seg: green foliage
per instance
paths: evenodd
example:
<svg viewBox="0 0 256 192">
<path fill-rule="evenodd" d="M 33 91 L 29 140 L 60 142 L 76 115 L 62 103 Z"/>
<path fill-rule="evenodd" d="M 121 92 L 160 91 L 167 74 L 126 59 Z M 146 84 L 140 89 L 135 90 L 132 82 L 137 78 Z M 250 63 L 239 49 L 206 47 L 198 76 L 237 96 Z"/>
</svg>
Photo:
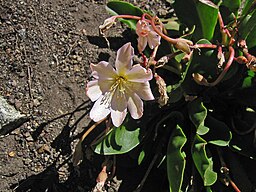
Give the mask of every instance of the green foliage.
<svg viewBox="0 0 256 192">
<path fill-rule="evenodd" d="M 140 129 L 137 125 L 137 123 L 133 120 L 129 120 L 131 121 L 126 121 L 124 124 L 119 127 L 113 127 L 109 133 L 103 138 L 104 139 L 97 144 L 96 144 L 95 148 L 95 152 L 99 154 L 109 155 L 126 153 L 136 147 L 140 142 L 139 135 L 140 137 Z"/>
<path fill-rule="evenodd" d="M 188 26 L 191 29 L 194 25 L 195 27 L 195 31 L 193 35 L 195 38 L 195 40 L 200 40 L 198 39 L 204 38 L 210 40 L 212 39 L 217 22 L 218 10 L 217 6 L 212 3 L 211 1 L 205 0 L 204 1 L 200 0 L 192 1 L 194 0 L 175 0 L 173 6 L 177 15 L 181 22 Z"/>
<path fill-rule="evenodd" d="M 184 173 L 186 161 L 186 155 L 182 148 L 183 148 L 187 140 L 186 136 L 179 125 L 178 124 L 176 128 L 173 132 L 171 137 L 170 137 L 167 149 L 167 171 L 170 189 L 171 192 L 174 192 L 182 190 L 181 189 Z"/>
<path fill-rule="evenodd" d="M 109 13 L 113 15 L 128 15 L 141 16 L 143 13 L 143 11 L 137 7 L 127 2 L 121 1 L 110 1 L 109 3 L 108 1 L 106 8 Z M 129 19 L 120 19 L 120 21 L 128 25 L 131 29 L 135 30 L 136 28 L 136 26 L 137 20 Z"/>
<path fill-rule="evenodd" d="M 214 184 L 216 182 L 217 178 L 217 173 L 213 171 L 213 160 L 207 156 L 206 147 L 207 142 L 200 137 L 200 136 L 196 134 L 192 145 L 192 155 L 195 165 L 203 180 L 204 186 L 210 186 Z"/>
<path fill-rule="evenodd" d="M 256 10 L 251 8 L 255 1 L 249 0 L 242 4 L 240 0 L 168 0 L 175 11 L 175 17 L 165 18 L 160 18 L 167 30 L 175 31 L 175 39 L 177 34 L 192 41 L 194 45 L 201 46 L 204 48 L 187 47 L 193 50 L 188 60 L 184 62 L 185 53 L 178 54 L 167 61 L 163 67 L 154 69 L 166 82 L 169 99 L 168 104 L 160 108 L 157 103 L 152 103 L 152 108 L 144 112 L 144 117 L 136 121 L 129 117 L 123 125 L 117 128 L 112 128 L 110 132 L 94 146 L 96 153 L 107 155 L 129 153 L 136 151 L 136 164 L 141 165 L 148 161 L 153 162 L 152 157 L 157 155 L 157 163 L 166 170 L 168 178 L 170 191 L 192 191 L 196 185 L 201 191 L 203 186 L 206 191 L 211 191 L 218 186 L 223 186 L 220 191 L 226 191 L 224 185 L 216 178 L 224 174 L 220 172 L 223 159 L 220 151 L 225 150 L 231 153 L 236 153 L 246 158 L 255 159 L 255 145 L 256 93 L 255 60 L 254 56 L 256 48 Z M 110 1 L 107 5 L 108 11 L 114 15 L 121 15 L 125 14 L 139 16 L 146 12 L 126 2 L 118 1 Z M 242 56 L 247 57 L 247 63 L 240 63 L 235 59 L 224 75 L 215 86 L 209 85 L 220 77 L 230 59 L 230 46 L 234 51 L 235 57 Z M 179 52 L 171 42 L 172 46 L 160 44 L 156 58 Z M 132 29 L 136 29 L 136 20 L 126 19 L 120 19 Z M 193 78 L 194 73 L 200 74 L 206 84 L 196 82 Z M 219 25 L 219 15 L 224 15 L 229 17 L 223 19 L 225 25 L 222 29 Z M 158 100 L 159 93 L 155 82 L 153 79 L 151 85 Z M 241 39 L 245 40 L 249 49 L 245 51 L 239 45 Z M 232 38 L 225 31 L 226 29 L 231 34 Z M 192 182 L 189 178 L 196 178 Z"/>
<path fill-rule="evenodd" d="M 204 127 L 204 122 L 207 116 L 207 110 L 203 104 L 200 98 L 194 100 L 188 104 L 188 109 L 189 117 L 193 123 L 197 130 L 197 134 L 202 135 L 206 134 L 209 130 L 209 128 L 205 126 Z"/>
</svg>

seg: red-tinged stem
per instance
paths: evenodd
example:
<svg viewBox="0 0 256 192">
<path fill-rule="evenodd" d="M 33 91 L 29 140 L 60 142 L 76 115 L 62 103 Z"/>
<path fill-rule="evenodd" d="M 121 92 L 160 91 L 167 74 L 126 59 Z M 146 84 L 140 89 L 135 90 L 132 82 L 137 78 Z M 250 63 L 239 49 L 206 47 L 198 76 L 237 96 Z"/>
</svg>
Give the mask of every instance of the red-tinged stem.
<svg viewBox="0 0 256 192">
<path fill-rule="evenodd" d="M 155 22 L 155 21 L 157 18 L 155 15 L 153 18 L 152 16 L 151 23 L 151 24 L 155 32 L 159 35 L 164 39 L 172 44 L 175 44 L 179 41 L 176 39 L 171 38 L 166 35 L 161 32 L 163 31 L 161 31 L 156 27 Z M 161 27 L 163 27 L 162 25 Z"/>
<path fill-rule="evenodd" d="M 198 49 L 203 48 L 216 49 L 217 47 L 217 45 L 211 44 L 196 44 L 192 46 L 189 47 L 191 48 Z"/>
<path fill-rule="evenodd" d="M 131 15 L 117 15 L 112 17 L 115 17 L 117 20 L 119 18 L 124 19 L 128 19 L 141 20 L 142 19 L 150 23 L 151 23 L 151 20 L 146 19 L 145 16 L 149 17 L 149 15 L 147 14 L 144 15 L 143 13 L 142 17 Z"/>
<path fill-rule="evenodd" d="M 235 39 L 233 37 L 230 33 L 228 29 L 226 29 L 221 15 L 219 11 L 218 13 L 218 18 L 220 26 L 220 31 L 222 35 L 222 43 L 223 45 L 227 45 L 227 37 L 231 39 L 229 40 L 228 45 L 233 45 L 235 43 Z"/>
<path fill-rule="evenodd" d="M 236 192 L 242 192 L 240 190 L 232 180 L 230 179 L 229 181 L 231 185 L 235 191 Z"/>
<path fill-rule="evenodd" d="M 229 50 L 230 54 L 228 61 L 226 64 L 225 68 L 223 70 L 216 80 L 213 82 L 208 84 L 208 86 L 214 86 L 218 84 L 223 78 L 227 72 L 231 65 L 234 59 L 235 52 L 233 47 L 231 46 L 229 46 Z"/>
<path fill-rule="evenodd" d="M 131 19 L 140 20 L 141 18 L 142 17 L 131 15 L 117 15 L 112 17 L 118 18 L 122 18 Z"/>
</svg>

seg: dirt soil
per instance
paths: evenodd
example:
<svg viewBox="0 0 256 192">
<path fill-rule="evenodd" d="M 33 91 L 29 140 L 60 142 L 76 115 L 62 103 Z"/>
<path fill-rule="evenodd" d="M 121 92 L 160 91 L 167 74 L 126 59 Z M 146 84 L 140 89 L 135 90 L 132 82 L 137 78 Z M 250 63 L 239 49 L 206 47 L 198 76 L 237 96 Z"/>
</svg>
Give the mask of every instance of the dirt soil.
<svg viewBox="0 0 256 192">
<path fill-rule="evenodd" d="M 9 134 L 0 138 L 0 191 L 51 191 L 90 191 L 95 184 L 95 180 L 100 170 L 100 162 L 92 161 L 88 158 L 77 170 L 72 166 L 71 159 L 74 148 L 81 133 L 87 128 L 90 121 L 88 114 L 91 104 L 85 93 L 86 82 L 90 77 L 89 64 L 105 60 L 114 59 L 115 51 L 132 38 L 136 39 L 136 36 L 119 23 L 108 35 L 111 47 L 109 49 L 103 37 L 99 36 L 98 27 L 109 16 L 105 9 L 106 2 L 101 0 L 58 0 L 54 1 L 46 0 L 0 0 L 0 66 L 1 70 L 0 77 L 0 94 L 18 110 L 29 117 L 29 121 Z M 155 13 L 165 15 L 167 10 L 163 1 L 133 1 L 132 2 L 144 8 L 153 10 Z"/>
</svg>

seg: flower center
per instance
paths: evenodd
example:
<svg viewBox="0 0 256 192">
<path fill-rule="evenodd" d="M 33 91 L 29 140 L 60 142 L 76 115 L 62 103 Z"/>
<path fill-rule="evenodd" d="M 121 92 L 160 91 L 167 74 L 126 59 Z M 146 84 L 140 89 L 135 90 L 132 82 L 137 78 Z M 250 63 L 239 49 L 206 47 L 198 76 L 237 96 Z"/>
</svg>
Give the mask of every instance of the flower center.
<svg viewBox="0 0 256 192">
<path fill-rule="evenodd" d="M 125 84 L 127 84 L 128 83 L 126 78 L 122 76 L 118 76 L 115 78 L 115 82 L 112 85 L 109 92 L 106 92 L 103 97 L 101 101 L 101 104 L 107 105 L 109 107 L 113 96 L 116 91 L 117 97 L 118 98 L 125 97 L 125 89 L 126 91 Z"/>
</svg>

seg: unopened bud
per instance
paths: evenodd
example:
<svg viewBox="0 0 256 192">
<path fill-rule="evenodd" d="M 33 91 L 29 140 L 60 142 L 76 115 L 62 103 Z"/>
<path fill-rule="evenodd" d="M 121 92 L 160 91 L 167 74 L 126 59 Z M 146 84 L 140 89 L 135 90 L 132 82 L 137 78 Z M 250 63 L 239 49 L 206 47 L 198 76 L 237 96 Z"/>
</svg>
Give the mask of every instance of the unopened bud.
<svg viewBox="0 0 256 192">
<path fill-rule="evenodd" d="M 108 176 L 106 172 L 106 168 L 108 167 L 104 166 L 102 169 L 102 170 L 99 174 L 96 180 L 96 182 L 100 182 L 105 183 L 106 180 Z"/>
<path fill-rule="evenodd" d="M 248 63 L 248 61 L 246 57 L 242 56 L 238 56 L 236 59 L 236 61 L 240 64 L 244 64 Z"/>
<path fill-rule="evenodd" d="M 187 53 L 188 55 L 191 51 L 190 46 L 194 45 L 193 44 L 193 42 L 189 40 L 181 38 L 177 40 L 179 41 L 174 45 L 175 47 L 176 48 L 182 51 L 183 52 Z"/>
<path fill-rule="evenodd" d="M 192 76 L 195 82 L 200 85 L 209 86 L 209 84 L 207 80 L 203 77 L 204 76 L 198 73 L 193 73 Z"/>
<path fill-rule="evenodd" d="M 104 21 L 103 25 L 101 25 L 99 26 L 100 34 L 103 35 L 104 35 L 105 32 L 115 24 L 116 24 L 115 19 L 116 21 L 116 17 L 115 16 L 111 16 L 113 17 L 108 18 Z"/>
</svg>

